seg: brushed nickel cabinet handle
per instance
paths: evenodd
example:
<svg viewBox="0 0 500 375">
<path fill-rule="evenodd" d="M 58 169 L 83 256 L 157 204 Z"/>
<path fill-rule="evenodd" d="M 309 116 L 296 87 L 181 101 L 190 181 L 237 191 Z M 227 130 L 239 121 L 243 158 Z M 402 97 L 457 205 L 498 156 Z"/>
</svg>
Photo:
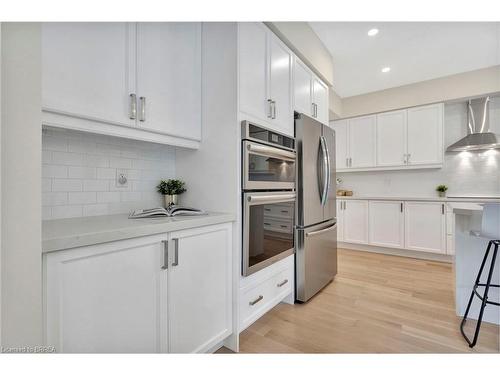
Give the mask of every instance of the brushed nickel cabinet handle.
<svg viewBox="0 0 500 375">
<path fill-rule="evenodd" d="M 276 103 L 273 99 L 272 104 L 272 119 L 276 119 Z"/>
<path fill-rule="evenodd" d="M 277 284 L 277 287 L 281 287 L 286 284 L 288 283 L 288 279 L 286 279 L 281 282 Z"/>
<path fill-rule="evenodd" d="M 140 114 L 139 121 L 144 122 L 146 121 L 146 97 L 141 96 L 139 99 L 140 103 Z"/>
<path fill-rule="evenodd" d="M 267 116 L 268 118 L 272 118 L 273 113 L 272 110 L 272 100 L 270 99 L 267 100 L 268 104 L 268 111 Z"/>
<path fill-rule="evenodd" d="M 163 245 L 163 264 L 161 268 L 161 269 L 165 270 L 168 269 L 168 241 L 164 240 L 162 241 Z"/>
<path fill-rule="evenodd" d="M 402 214 L 403 210 L 403 202 L 401 202 L 400 205 L 400 211 Z"/>
<path fill-rule="evenodd" d="M 259 297 L 253 301 L 251 301 L 250 300 L 249 305 L 252 306 L 256 304 L 262 300 L 263 298 L 262 294 L 261 296 L 260 294 Z"/>
<path fill-rule="evenodd" d="M 179 244 L 179 240 L 178 238 L 174 238 L 173 240 L 174 244 L 174 259 L 172 263 L 172 266 L 178 266 L 179 264 L 179 256 L 178 252 Z"/>
<path fill-rule="evenodd" d="M 129 95 L 130 105 L 129 119 L 134 120 L 136 119 L 137 113 L 137 101 L 136 94 L 132 93 Z"/>
</svg>

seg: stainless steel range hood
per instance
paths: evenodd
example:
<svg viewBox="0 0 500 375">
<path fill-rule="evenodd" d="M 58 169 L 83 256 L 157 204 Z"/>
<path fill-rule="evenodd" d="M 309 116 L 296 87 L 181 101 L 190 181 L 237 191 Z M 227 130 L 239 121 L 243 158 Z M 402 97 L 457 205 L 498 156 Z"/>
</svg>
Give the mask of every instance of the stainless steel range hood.
<svg viewBox="0 0 500 375">
<path fill-rule="evenodd" d="M 497 135 L 489 131 L 489 97 L 485 97 L 483 98 L 468 100 L 468 135 L 457 142 L 451 145 L 447 149 L 448 152 L 486 150 L 487 149 L 500 148 L 500 137 Z"/>
</svg>

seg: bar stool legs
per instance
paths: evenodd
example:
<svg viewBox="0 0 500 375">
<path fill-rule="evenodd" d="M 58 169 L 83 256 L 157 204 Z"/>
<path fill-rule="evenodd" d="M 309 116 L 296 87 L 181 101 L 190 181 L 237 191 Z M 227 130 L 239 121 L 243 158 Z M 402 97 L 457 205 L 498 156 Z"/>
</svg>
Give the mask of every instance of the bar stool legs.
<svg viewBox="0 0 500 375">
<path fill-rule="evenodd" d="M 495 287 L 499 289 L 500 285 L 495 284 L 491 284 L 491 282 L 499 246 L 500 244 L 500 240 L 491 240 L 488 244 L 488 246 L 477 276 L 475 282 L 463 319 L 460 326 L 461 333 L 471 348 L 476 345 L 482 321 L 484 310 L 487 304 L 500 306 L 499 302 L 488 301 L 488 293 L 490 287 Z M 474 296 L 476 296 L 482 301 L 478 319 L 476 326 L 473 340 L 471 342 L 464 331 L 464 328 Z M 486 262 L 492 246 L 494 246 L 491 262 L 486 283 L 480 283 L 480 279 Z M 484 294 L 481 296 L 477 290 L 478 286 L 485 287 Z"/>
</svg>

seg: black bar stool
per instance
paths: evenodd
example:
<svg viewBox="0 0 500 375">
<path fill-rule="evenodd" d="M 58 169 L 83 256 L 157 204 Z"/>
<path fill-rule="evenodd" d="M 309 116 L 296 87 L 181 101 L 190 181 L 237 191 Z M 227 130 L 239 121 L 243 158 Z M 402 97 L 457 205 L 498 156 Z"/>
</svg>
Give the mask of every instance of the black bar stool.
<svg viewBox="0 0 500 375">
<path fill-rule="evenodd" d="M 491 281 L 494 269 L 499 246 L 500 244 L 500 240 L 490 240 L 488 246 L 477 276 L 463 319 L 461 323 L 460 329 L 463 336 L 471 348 L 475 346 L 477 341 L 482 321 L 484 310 L 487 304 L 500 306 L 500 302 L 488 301 L 488 293 L 490 287 L 495 287 L 499 289 L 500 285 L 495 284 L 491 284 Z M 482 301 L 478 319 L 476 326 L 473 341 L 470 341 L 464 331 L 464 326 L 466 322 L 468 315 L 474 296 L 476 296 Z M 480 283 L 480 279 L 486 262 L 492 246 L 494 246 L 490 268 L 488 274 L 487 283 Z M 478 286 L 485 287 L 483 296 L 477 290 Z"/>
</svg>

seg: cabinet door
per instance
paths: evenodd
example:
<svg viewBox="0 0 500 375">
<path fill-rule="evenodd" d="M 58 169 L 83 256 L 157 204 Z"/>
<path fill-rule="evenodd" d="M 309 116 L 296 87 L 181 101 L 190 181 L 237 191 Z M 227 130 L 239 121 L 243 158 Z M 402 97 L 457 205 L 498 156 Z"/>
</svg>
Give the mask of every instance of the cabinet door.
<svg viewBox="0 0 500 375">
<path fill-rule="evenodd" d="M 170 233 L 169 249 L 175 253 L 171 255 L 173 263 L 169 269 L 169 303 L 170 351 L 178 353 L 205 352 L 232 333 L 232 242 L 231 224 L 219 225 Z"/>
<path fill-rule="evenodd" d="M 268 58 L 267 43 L 268 31 L 264 25 L 260 23 L 251 23 L 243 22 L 238 24 L 239 44 L 238 42 L 239 58 L 239 99 L 240 110 L 257 118 L 266 121 L 270 120 L 268 97 L 267 96 L 267 65 Z"/>
<path fill-rule="evenodd" d="M 315 116 L 318 121 L 328 126 L 329 120 L 329 114 L 328 87 L 320 80 L 316 76 L 313 79 L 313 101 L 316 106 L 316 112 Z"/>
<path fill-rule="evenodd" d="M 337 199 L 336 203 L 337 217 L 337 241 L 344 241 L 344 221 L 343 212 L 344 214 L 343 207 L 344 201 Z"/>
<path fill-rule="evenodd" d="M 46 315 L 46 345 L 53 345 L 58 352 L 75 353 L 149 353 L 166 351 L 167 325 L 162 317 L 166 308 L 166 271 L 161 269 L 163 262 L 163 249 L 162 236 L 151 236 L 47 254 L 44 258 L 44 287 Z"/>
<path fill-rule="evenodd" d="M 348 153 L 349 139 L 349 120 L 339 120 L 337 121 L 333 121 L 330 123 L 332 127 L 335 131 L 336 145 L 336 170 L 343 170 L 348 168 L 348 159 L 349 151 Z"/>
<path fill-rule="evenodd" d="M 417 107 L 408 109 L 407 132 L 407 143 L 408 165 L 431 164 L 442 163 L 443 159 L 443 104 L 437 104 L 435 105 Z"/>
<path fill-rule="evenodd" d="M 135 60 L 135 41 L 132 26 L 126 23 L 42 23 L 42 109 L 100 121 L 131 126 L 136 122 L 129 119 L 130 103 L 129 95 L 135 92 L 134 80 L 135 76 L 134 67 L 129 63 Z"/>
<path fill-rule="evenodd" d="M 302 61 L 295 57 L 294 64 L 294 76 L 293 80 L 294 88 L 294 107 L 295 111 L 306 114 L 311 117 L 313 116 L 312 99 L 312 74 Z"/>
<path fill-rule="evenodd" d="M 404 248 L 404 204 L 400 201 L 369 201 L 369 244 L 371 245 L 398 248 Z"/>
<path fill-rule="evenodd" d="M 362 168 L 375 166 L 376 150 L 375 134 L 376 134 L 376 116 L 365 116 L 349 120 L 349 155 L 350 161 L 349 166 L 352 168 Z"/>
<path fill-rule="evenodd" d="M 352 243 L 360 243 L 364 244 L 368 243 L 368 201 L 362 200 L 346 200 L 345 202 L 343 214 L 344 220 L 344 241 Z"/>
<path fill-rule="evenodd" d="M 445 219 L 444 204 L 437 202 L 406 202 L 405 207 L 405 245 L 406 249 L 439 253 L 446 253 L 446 249 L 445 238 L 446 234 L 445 229 Z"/>
<path fill-rule="evenodd" d="M 137 68 L 138 126 L 150 130 L 165 134 L 196 140 L 201 140 L 201 23 L 177 22 L 137 23 Z M 140 97 L 145 97 L 145 116 L 141 117 L 142 108 Z"/>
<path fill-rule="evenodd" d="M 270 57 L 269 68 L 269 97 L 274 103 L 272 122 L 276 130 L 294 137 L 294 125 L 292 105 L 292 79 L 291 68 L 292 54 L 280 40 L 272 34 L 269 38 L 269 53 Z"/>
<path fill-rule="evenodd" d="M 399 111 L 396 111 L 378 114 L 377 116 L 376 131 L 376 137 L 377 141 L 376 146 L 376 154 L 377 152 L 376 163 L 377 166 L 401 166 L 405 164 L 406 160 L 405 156 L 406 152 L 406 110 Z"/>
</svg>

